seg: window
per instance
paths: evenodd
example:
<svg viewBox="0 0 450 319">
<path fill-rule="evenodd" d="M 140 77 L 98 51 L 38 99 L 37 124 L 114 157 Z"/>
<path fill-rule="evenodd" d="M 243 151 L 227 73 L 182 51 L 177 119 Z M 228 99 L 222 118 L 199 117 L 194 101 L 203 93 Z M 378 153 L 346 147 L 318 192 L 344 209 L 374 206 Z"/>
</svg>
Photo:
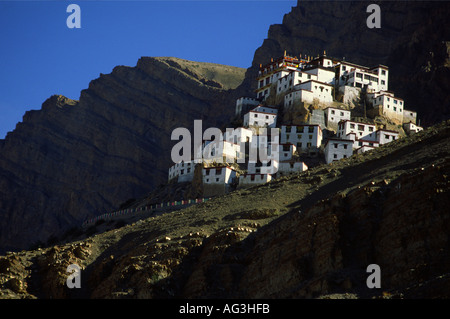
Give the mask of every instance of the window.
<svg viewBox="0 0 450 319">
<path fill-rule="evenodd" d="M 343 158 L 347 158 L 347 155 L 343 155 Z"/>
<path fill-rule="evenodd" d="M 209 183 L 209 178 L 208 179 L 207 177 L 206 182 Z"/>
<path fill-rule="evenodd" d="M 385 80 L 381 80 L 381 85 L 385 85 Z"/>
<path fill-rule="evenodd" d="M 334 148 L 338 148 L 338 144 L 336 143 L 332 144 L 334 145 Z"/>
<path fill-rule="evenodd" d="M 257 114 L 255 112 L 254 117 L 257 117 Z"/>
<path fill-rule="evenodd" d="M 210 171 L 208 168 L 206 171 L 206 175 L 209 175 Z"/>
<path fill-rule="evenodd" d="M 313 137 L 312 135 L 309 135 L 309 136 L 310 141 Z"/>
<path fill-rule="evenodd" d="M 269 119 L 269 117 L 270 116 L 266 115 L 266 119 Z"/>
<path fill-rule="evenodd" d="M 311 147 L 311 143 L 307 143 L 307 146 L 308 148 Z"/>
<path fill-rule="evenodd" d="M 362 146 L 362 142 L 358 142 L 358 146 Z"/>
<path fill-rule="evenodd" d="M 331 114 L 335 115 L 333 114 L 335 114 L 335 111 L 333 110 L 331 110 Z"/>
<path fill-rule="evenodd" d="M 349 145 L 345 144 L 343 145 L 344 149 L 347 149 L 347 146 Z"/>
<path fill-rule="evenodd" d="M 385 70 L 381 70 L 381 73 L 382 75 L 386 75 L 386 71 Z"/>
<path fill-rule="evenodd" d="M 310 133 L 313 133 L 314 131 L 314 127 L 312 126 L 311 125 L 308 129 L 309 134 Z"/>
<path fill-rule="evenodd" d="M 342 112 L 340 112 L 340 116 L 344 116 L 344 113 Z"/>
<path fill-rule="evenodd" d="M 397 105 L 398 101 L 394 99 L 394 101 L 393 99 L 395 105 L 396 103 Z"/>
<path fill-rule="evenodd" d="M 222 168 L 217 168 L 216 171 L 216 175 L 221 175 L 222 173 Z"/>
<path fill-rule="evenodd" d="M 369 126 L 369 131 L 372 132 L 374 131 L 374 128 Z"/>
<path fill-rule="evenodd" d="M 389 139 L 389 135 L 386 135 L 385 133 L 385 139 Z"/>
<path fill-rule="evenodd" d="M 358 125 L 358 130 L 363 131 L 364 131 L 364 125 Z"/>
<path fill-rule="evenodd" d="M 216 178 L 216 182 L 219 182 L 219 178 Z"/>
<path fill-rule="evenodd" d="M 300 135 L 299 133 L 297 136 L 298 139 L 301 139 L 302 137 L 301 133 Z"/>
<path fill-rule="evenodd" d="M 355 124 L 350 124 L 350 128 L 353 129 L 355 128 Z"/>
<path fill-rule="evenodd" d="M 337 154 L 334 154 L 333 157 L 334 158 L 336 159 L 337 158 Z"/>
</svg>

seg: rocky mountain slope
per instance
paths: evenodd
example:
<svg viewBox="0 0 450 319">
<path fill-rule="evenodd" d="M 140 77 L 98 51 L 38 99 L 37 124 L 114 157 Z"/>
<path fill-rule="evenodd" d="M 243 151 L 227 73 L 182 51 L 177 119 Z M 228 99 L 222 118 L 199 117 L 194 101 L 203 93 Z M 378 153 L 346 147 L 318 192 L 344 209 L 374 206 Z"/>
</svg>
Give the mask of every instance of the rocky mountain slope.
<svg viewBox="0 0 450 319">
<path fill-rule="evenodd" d="M 219 127 L 234 114 L 234 97 L 231 90 L 242 82 L 245 70 L 238 68 L 214 64 L 194 62 L 173 58 L 156 58 L 142 57 L 135 67 L 118 66 L 109 74 L 104 74 L 91 82 L 88 89 L 82 91 L 78 102 L 59 96 L 53 96 L 43 103 L 41 110 L 26 112 L 21 123 L 0 142 L 0 251 L 27 248 L 38 241 L 45 242 L 52 236 L 56 236 L 91 216 L 114 209 L 127 200 L 144 195 L 166 180 L 170 159 L 170 151 L 174 143 L 170 139 L 172 130 L 177 127 L 192 128 L 194 119 L 203 119 L 205 127 L 215 126 Z"/>
<path fill-rule="evenodd" d="M 450 118 L 450 96 L 448 92 L 450 85 L 450 25 L 448 17 L 450 16 L 450 3 L 446 1 L 307 1 L 299 0 L 298 5 L 285 15 L 282 24 L 272 25 L 263 44 L 256 50 L 251 68 L 247 71 L 246 79 L 239 89 L 243 92 L 251 92 L 255 89 L 257 72 L 260 64 L 266 64 L 271 57 L 278 58 L 286 50 L 289 55 L 316 56 L 325 52 L 328 56 L 367 66 L 382 64 L 389 66 L 389 88 L 398 96 L 404 99 L 406 108 L 417 111 L 422 125 L 430 125 Z M 367 5 L 377 3 L 381 10 L 381 29 L 371 29 L 367 28 L 366 19 L 371 14 L 366 12 Z"/>
<path fill-rule="evenodd" d="M 8 254 L 0 259 L 0 298 L 278 298 L 450 298 L 450 252 L 448 232 L 450 228 L 450 120 L 414 135 L 329 165 L 322 165 L 294 176 L 232 193 L 189 208 L 152 217 L 80 240 L 47 248 Z M 66 288 L 67 265 L 77 263 L 81 268 L 81 289 Z M 381 289 L 369 289 L 366 285 L 368 264 L 378 264 L 381 269 Z"/>
<path fill-rule="evenodd" d="M 390 67 L 391 88 L 399 96 L 405 99 L 406 107 L 417 111 L 422 124 L 428 125 L 450 117 L 448 88 L 450 87 L 449 32 L 448 18 L 450 11 L 448 1 L 380 1 L 382 24 L 381 29 L 367 29 L 366 22 L 368 1 L 299 1 L 298 5 L 285 15 L 282 24 L 270 26 L 267 40 L 256 50 L 252 67 L 247 70 L 244 82 L 240 86 L 245 70 L 212 64 L 206 64 L 171 58 L 141 58 L 135 67 L 118 66 L 109 74 L 103 75 L 90 83 L 89 88 L 81 92 L 79 101 L 73 101 L 61 96 L 54 96 L 45 101 L 41 110 L 27 112 L 22 122 L 0 142 L 0 251 L 26 248 L 38 241 L 44 242 L 88 218 L 117 208 L 125 201 L 143 196 L 166 180 L 171 146 L 170 134 L 174 127 L 191 127 L 194 119 L 203 119 L 205 126 L 222 126 L 233 116 L 235 99 L 242 95 L 252 95 L 258 65 L 282 54 L 284 50 L 293 55 L 317 55 L 326 50 L 328 55 L 365 65 L 382 63 Z"/>
</svg>

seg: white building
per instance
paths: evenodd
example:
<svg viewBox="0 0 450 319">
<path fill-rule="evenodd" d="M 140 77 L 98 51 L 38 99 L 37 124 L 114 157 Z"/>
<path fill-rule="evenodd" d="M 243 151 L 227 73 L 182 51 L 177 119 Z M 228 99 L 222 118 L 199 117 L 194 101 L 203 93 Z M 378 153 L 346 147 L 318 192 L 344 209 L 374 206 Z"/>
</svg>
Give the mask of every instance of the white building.
<svg viewBox="0 0 450 319">
<path fill-rule="evenodd" d="M 258 106 L 250 111 L 244 115 L 243 125 L 248 128 L 249 127 L 267 127 L 271 128 L 275 127 L 276 123 L 277 114 L 278 110 L 275 108 L 263 106 Z"/>
<path fill-rule="evenodd" d="M 333 86 L 325 83 L 319 82 L 315 80 L 310 80 L 296 85 L 293 89 L 294 91 L 289 93 L 285 95 L 284 100 L 284 107 L 287 108 L 297 102 L 311 103 L 320 103 L 324 104 L 333 102 Z"/>
<path fill-rule="evenodd" d="M 283 144 L 279 144 L 279 160 L 280 162 L 285 161 L 292 160 L 296 151 L 296 146 L 293 144 L 289 143 L 285 143 Z"/>
<path fill-rule="evenodd" d="M 219 163 L 232 163 L 236 162 L 240 159 L 245 158 L 245 149 L 241 151 L 241 145 L 237 144 L 224 140 L 217 141 L 205 141 L 203 149 L 203 163 L 213 163 L 211 162 Z"/>
<path fill-rule="evenodd" d="M 310 73 L 303 72 L 303 71 L 299 69 L 297 70 L 291 71 L 286 75 L 279 79 L 277 85 L 277 94 L 281 94 L 288 91 L 292 89 L 297 85 L 303 82 L 305 82 L 311 80 L 317 80 L 317 75 Z"/>
<path fill-rule="evenodd" d="M 325 112 L 326 119 L 328 124 L 333 123 L 339 123 L 340 121 L 349 120 L 351 119 L 351 111 L 332 107 L 329 107 L 324 110 Z"/>
<path fill-rule="evenodd" d="M 323 135 L 322 130 L 319 125 L 311 124 L 304 124 L 306 125 L 292 126 L 281 126 L 280 139 L 280 144 L 284 144 L 289 143 L 295 145 L 297 149 L 307 150 L 308 149 L 318 149 L 322 142 Z"/>
<path fill-rule="evenodd" d="M 193 160 L 189 162 L 183 162 L 175 164 L 169 168 L 168 180 L 170 181 L 171 180 L 175 178 L 178 178 L 177 182 L 188 182 L 193 180 L 195 167 L 196 163 L 195 164 Z"/>
<path fill-rule="evenodd" d="M 336 80 L 339 86 L 344 86 L 342 85 L 364 88 L 368 90 L 368 92 L 375 92 L 383 90 L 386 91 L 388 90 L 388 82 L 389 68 L 386 66 L 380 65 L 370 68 L 351 63 L 345 61 L 341 61 L 336 67 Z"/>
<path fill-rule="evenodd" d="M 224 140 L 229 142 L 232 143 L 237 144 L 251 142 L 253 137 L 254 133 L 251 129 L 249 129 L 242 127 L 237 127 L 239 128 L 232 129 L 228 129 L 224 132 L 223 137 Z"/>
<path fill-rule="evenodd" d="M 383 93 L 385 94 L 375 95 L 374 96 L 371 101 L 373 106 L 373 111 L 371 112 L 373 116 L 380 115 L 386 116 L 388 118 L 400 124 L 403 123 L 404 102 L 403 99 L 395 97 L 392 93 Z"/>
<path fill-rule="evenodd" d="M 373 149 L 379 146 L 381 144 L 377 141 L 360 139 L 354 142 L 356 146 L 354 149 L 355 152 L 359 154 L 360 153 Z"/>
<path fill-rule="evenodd" d="M 339 160 L 343 158 L 347 158 L 353 155 L 353 140 L 342 139 L 330 138 L 325 141 L 324 148 L 325 160 L 327 164 L 331 163 L 331 162 Z"/>
<path fill-rule="evenodd" d="M 272 84 L 276 84 L 279 79 L 282 78 L 290 73 L 290 71 L 294 71 L 298 69 L 303 61 L 294 57 L 288 56 L 285 53 L 284 56 L 279 58 L 275 60 L 272 59 L 270 63 L 264 66 L 260 65 L 260 69 L 257 77 L 258 85 L 256 90 L 257 98 L 263 100 L 265 100 L 270 94 Z"/>
<path fill-rule="evenodd" d="M 215 167 L 205 167 L 202 169 L 203 189 L 205 197 L 221 195 L 227 193 L 230 189 L 231 184 L 237 181 L 237 172 L 232 167 L 225 165 L 221 166 Z"/>
<path fill-rule="evenodd" d="M 247 112 L 249 109 L 259 105 L 260 103 L 257 99 L 249 97 L 240 97 L 240 98 L 236 100 L 236 104 L 235 115 L 239 116 L 240 115 L 244 112 Z"/>
<path fill-rule="evenodd" d="M 376 141 L 377 139 L 376 130 L 376 126 L 372 124 L 362 123 L 353 121 L 345 120 L 338 123 L 338 127 L 337 136 L 340 139 L 345 139 L 354 141 L 354 149 L 358 148 L 359 146 L 357 142 L 360 139 L 370 141 Z"/>
<path fill-rule="evenodd" d="M 376 133 L 376 141 L 378 141 L 380 145 L 382 145 L 393 141 L 397 139 L 398 139 L 399 133 L 395 131 L 383 129 L 379 129 Z"/>
<path fill-rule="evenodd" d="M 304 71 L 305 73 L 313 75 L 318 82 L 320 82 L 330 84 L 334 84 L 335 80 L 335 70 L 333 69 L 327 68 L 320 66 L 310 66 L 312 67 L 305 68 Z"/>
<path fill-rule="evenodd" d="M 413 133 L 416 133 L 423 130 L 423 128 L 411 122 L 407 123 L 404 123 L 403 126 L 404 129 L 407 134 L 409 135 Z"/>
</svg>

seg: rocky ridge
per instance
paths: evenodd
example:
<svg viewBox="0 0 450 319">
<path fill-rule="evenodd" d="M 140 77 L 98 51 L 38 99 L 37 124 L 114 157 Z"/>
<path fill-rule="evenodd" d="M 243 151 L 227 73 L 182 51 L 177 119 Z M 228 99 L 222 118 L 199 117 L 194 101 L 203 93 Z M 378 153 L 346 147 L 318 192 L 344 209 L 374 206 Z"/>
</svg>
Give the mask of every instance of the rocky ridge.
<svg viewBox="0 0 450 319">
<path fill-rule="evenodd" d="M 81 92 L 79 102 L 57 95 L 53 96 L 43 103 L 41 111 L 27 111 L 22 120 L 0 143 L 0 251 L 27 248 L 38 242 L 44 242 L 95 215 L 118 208 L 126 200 L 144 195 L 166 180 L 171 147 L 175 143 L 170 140 L 172 130 L 177 127 L 192 128 L 194 119 L 202 119 L 205 126 L 221 127 L 232 115 L 235 109 L 228 106 L 235 101 L 231 90 L 243 80 L 245 70 L 228 66 L 188 61 L 174 58 L 158 58 L 142 57 L 135 67 L 118 66 L 109 74 L 103 74 L 89 84 L 89 88 Z"/>
</svg>

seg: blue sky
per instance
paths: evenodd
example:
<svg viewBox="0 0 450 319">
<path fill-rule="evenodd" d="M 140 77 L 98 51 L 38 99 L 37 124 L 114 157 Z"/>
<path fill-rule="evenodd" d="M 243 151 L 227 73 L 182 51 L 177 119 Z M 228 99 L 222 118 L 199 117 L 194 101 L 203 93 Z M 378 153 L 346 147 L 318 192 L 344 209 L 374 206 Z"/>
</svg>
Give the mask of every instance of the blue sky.
<svg viewBox="0 0 450 319">
<path fill-rule="evenodd" d="M 266 37 L 270 25 L 282 23 L 283 15 L 290 12 L 296 1 L 286 0 L 255 0 L 249 1 L 227 0 L 194 0 L 174 1 L 170 0 L 100 1 L 0 1 L 0 139 L 5 137 L 6 133 L 13 130 L 27 110 L 40 109 L 43 102 L 53 94 L 61 94 L 73 99 L 78 99 L 80 91 L 88 87 L 90 81 L 99 77 L 100 73 L 110 73 L 116 65 L 135 66 L 140 56 L 172 56 L 195 61 L 218 63 L 246 68 L 251 65 L 254 53 Z M 66 19 L 71 14 L 66 12 L 67 6 L 73 3 L 81 7 L 81 29 L 68 29 Z"/>
</svg>

